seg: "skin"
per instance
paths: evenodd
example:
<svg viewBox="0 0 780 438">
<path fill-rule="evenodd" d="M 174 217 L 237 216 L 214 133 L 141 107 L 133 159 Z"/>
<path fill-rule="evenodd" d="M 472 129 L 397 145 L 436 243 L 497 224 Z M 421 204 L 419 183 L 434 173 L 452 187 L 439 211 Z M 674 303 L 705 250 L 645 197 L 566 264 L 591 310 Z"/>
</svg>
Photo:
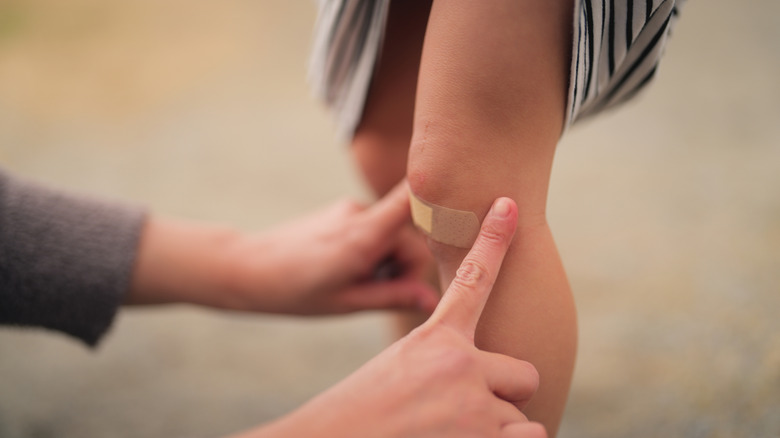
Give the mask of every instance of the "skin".
<svg viewBox="0 0 780 438">
<path fill-rule="evenodd" d="M 415 309 L 430 314 L 438 301 L 438 293 L 418 279 L 427 250 L 418 243 L 407 227 L 409 220 L 409 205 L 406 184 L 400 184 L 393 192 L 370 208 L 347 200 L 307 217 L 263 233 L 245 233 L 224 227 L 153 217 L 144 226 L 127 304 L 156 304 L 182 302 L 233 310 L 304 315 L 341 313 L 371 309 Z M 399 273 L 394 278 L 378 279 L 374 277 L 377 267 L 390 257 Z"/>
<path fill-rule="evenodd" d="M 478 2 L 463 0 L 434 1 L 428 11 L 424 2 L 393 2 L 383 52 L 361 122 L 353 142 L 356 160 L 378 195 L 407 175 L 411 189 L 421 198 L 435 204 L 474 212 L 481 218 L 497 196 L 513 198 L 519 206 L 518 225 L 522 238 L 514 240 L 475 335 L 478 347 L 533 362 L 541 375 L 540 390 L 524 411 L 530 418 L 544 423 L 551 436 L 555 436 L 565 406 L 576 356 L 576 314 L 569 286 L 546 217 L 546 197 L 555 148 L 563 126 L 571 45 L 572 0 L 542 2 L 509 0 Z M 442 285 L 449 285 L 466 251 L 429 242 Z M 425 36 L 415 44 L 407 40 Z"/>
<path fill-rule="evenodd" d="M 351 142 L 351 148 L 355 162 L 363 177 L 376 196 L 380 198 L 390 191 L 399 181 L 405 178 L 413 123 L 416 89 L 424 38 L 431 4 L 431 0 L 392 2 L 388 15 L 385 41 L 378 67 L 375 72 L 361 119 Z M 396 326 L 399 338 L 403 336 L 426 320 L 427 316 L 419 312 L 407 311 L 397 313 Z M 428 259 L 421 278 L 440 291 L 439 278 L 435 261 L 429 253 Z M 419 236 L 420 243 L 425 241 Z"/>
<path fill-rule="evenodd" d="M 486 217 L 479 238 L 470 252 L 431 244 L 446 293 L 430 319 L 338 385 L 285 418 L 242 436 L 259 437 L 328 435 L 349 437 L 468 436 L 539 438 L 546 436 L 543 424 L 528 421 L 520 408 L 549 425 L 554 433 L 568 386 L 567 368 L 573 360 L 569 322 L 574 312 L 567 305 L 565 279 L 543 216 L 546 188 L 561 100 L 555 92 L 563 68 L 543 56 L 560 62 L 561 40 L 543 38 L 544 31 L 560 31 L 565 20 L 558 3 L 497 1 L 490 3 L 449 0 L 446 7 L 436 1 L 426 30 L 427 3 L 409 5 L 423 15 L 410 16 L 409 51 L 420 51 L 425 33 L 424 54 L 395 66 L 386 64 L 382 71 L 391 73 L 374 88 L 359 137 L 384 155 L 385 142 L 402 148 L 389 149 L 385 162 L 368 152 L 360 159 L 378 193 L 385 193 L 405 170 L 408 157 L 413 190 L 432 202 L 487 214 L 490 196 L 504 192 L 517 201 L 502 197 Z M 297 223 L 264 233 L 249 234 L 227 228 L 153 217 L 144 226 L 127 305 L 184 302 L 225 309 L 297 314 L 341 313 L 364 309 L 393 308 L 432 310 L 439 297 L 421 282 L 428 259 L 408 224 L 407 187 L 400 187 L 370 209 L 347 201 Z M 540 33 L 515 47 L 501 41 L 509 17 Z M 372 279 L 377 267 L 390 257 L 400 265 L 400 275 L 384 282 Z M 381 106 L 397 117 L 372 120 L 368 116 L 381 94 L 398 98 L 398 108 L 380 99 Z M 509 75 L 520 71 L 523 83 L 534 83 L 534 91 L 521 86 L 499 91 Z M 540 384 L 540 373 L 529 362 L 489 351 L 508 351 L 512 356 L 538 359 L 544 380 L 538 397 L 532 399 Z M 529 65 L 501 65 L 517 58 L 533 62 L 531 72 L 522 70 Z M 403 81 L 397 94 L 390 93 L 386 81 Z M 521 123 L 504 117 L 523 108 Z M 527 234 L 510 244 L 516 227 Z M 513 273 L 497 275 L 503 260 Z M 489 166 L 498 170 L 489 176 L 477 171 Z M 472 70 L 479 61 L 485 65 L 485 72 Z M 404 52 L 387 49 L 388 57 Z M 418 73 L 421 86 L 414 97 Z"/>
<path fill-rule="evenodd" d="M 538 386 L 538 374 L 530 363 L 497 354 L 479 350 L 474 343 L 475 330 L 516 227 L 517 207 L 509 198 L 498 199 L 483 224 L 480 235 L 471 252 L 467 255 L 433 315 L 422 325 L 384 351 L 346 379 L 289 415 L 273 423 L 234 437 L 239 438 L 262 438 L 318 436 L 398 438 L 405 437 L 490 437 L 541 438 L 547 436 L 542 424 L 529 422 L 517 407 L 526 405 Z"/>
<path fill-rule="evenodd" d="M 341 203 L 305 219 L 263 234 L 247 235 L 225 228 L 151 219 L 144 230 L 128 304 L 187 302 L 221 308 L 298 314 L 337 313 L 369 308 L 414 307 L 434 310 L 429 320 L 332 388 L 283 418 L 245 433 L 235 438 L 266 438 L 304 436 L 377 437 L 496 437 L 545 438 L 544 425 L 529 421 L 520 409 L 528 404 L 539 386 L 539 375 L 532 364 L 511 357 L 479 350 L 475 345 L 475 330 L 517 226 L 517 205 L 509 198 L 499 199 L 484 222 L 478 240 L 461 265 L 438 307 L 434 308 L 438 295 L 418 280 L 419 253 L 409 250 L 419 241 L 406 235 L 409 214 L 408 187 L 403 183 L 369 209 L 352 203 Z M 391 255 L 406 268 L 398 279 L 386 281 L 369 281 L 378 263 Z"/>
</svg>

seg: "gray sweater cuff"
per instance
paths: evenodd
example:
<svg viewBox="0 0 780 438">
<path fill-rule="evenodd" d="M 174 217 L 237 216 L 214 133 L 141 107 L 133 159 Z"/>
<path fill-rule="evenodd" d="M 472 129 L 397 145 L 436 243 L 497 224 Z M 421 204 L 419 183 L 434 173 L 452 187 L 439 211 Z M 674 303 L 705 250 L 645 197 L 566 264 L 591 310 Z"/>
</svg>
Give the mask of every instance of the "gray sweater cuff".
<svg viewBox="0 0 780 438">
<path fill-rule="evenodd" d="M 117 310 L 129 288 L 133 267 L 145 215 L 141 209 L 106 202 L 52 190 L 30 182 L 19 180 L 0 169 L 0 324 L 38 326 L 61 331 L 78 338 L 93 347 L 110 326 Z"/>
</svg>

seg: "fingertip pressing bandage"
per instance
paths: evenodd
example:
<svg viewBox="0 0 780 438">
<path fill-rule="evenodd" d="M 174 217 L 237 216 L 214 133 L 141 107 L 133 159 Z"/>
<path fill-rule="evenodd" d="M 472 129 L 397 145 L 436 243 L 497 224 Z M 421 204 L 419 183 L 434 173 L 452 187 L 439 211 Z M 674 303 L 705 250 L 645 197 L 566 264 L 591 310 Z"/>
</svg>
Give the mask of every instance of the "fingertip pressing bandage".
<svg viewBox="0 0 780 438">
<path fill-rule="evenodd" d="M 480 231 L 480 222 L 475 213 L 467 211 L 453 209 L 429 203 L 418 198 L 411 190 L 409 194 L 412 218 L 415 225 L 434 241 L 448 245 L 467 249 L 472 247 Z"/>
</svg>

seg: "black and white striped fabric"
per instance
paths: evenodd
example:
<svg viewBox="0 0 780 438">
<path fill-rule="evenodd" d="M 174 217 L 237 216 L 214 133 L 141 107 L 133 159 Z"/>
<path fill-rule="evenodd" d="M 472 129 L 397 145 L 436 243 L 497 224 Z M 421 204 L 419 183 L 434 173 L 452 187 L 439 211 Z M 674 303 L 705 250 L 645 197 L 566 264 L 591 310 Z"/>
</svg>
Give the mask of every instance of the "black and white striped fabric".
<svg viewBox="0 0 780 438">
<path fill-rule="evenodd" d="M 582 118 L 588 117 L 632 98 L 654 77 L 670 31 L 678 15 L 678 10 L 683 0 L 575 0 L 574 35 L 568 104 L 567 126 Z"/>
<path fill-rule="evenodd" d="M 633 98 L 654 77 L 670 31 L 677 18 L 679 9 L 684 0 L 574 0 L 573 45 L 566 127 L 583 118 L 591 116 Z M 315 92 L 336 115 L 341 134 L 351 136 L 359 123 L 376 61 L 383 43 L 384 31 L 390 0 L 319 0 L 319 14 L 310 64 L 309 77 Z"/>
<path fill-rule="evenodd" d="M 309 80 L 317 97 L 323 100 L 336 117 L 340 134 L 351 138 L 361 118 L 374 68 L 383 43 L 385 27 L 390 0 L 318 0 L 319 11 L 314 36 L 314 43 L 310 59 Z"/>
</svg>

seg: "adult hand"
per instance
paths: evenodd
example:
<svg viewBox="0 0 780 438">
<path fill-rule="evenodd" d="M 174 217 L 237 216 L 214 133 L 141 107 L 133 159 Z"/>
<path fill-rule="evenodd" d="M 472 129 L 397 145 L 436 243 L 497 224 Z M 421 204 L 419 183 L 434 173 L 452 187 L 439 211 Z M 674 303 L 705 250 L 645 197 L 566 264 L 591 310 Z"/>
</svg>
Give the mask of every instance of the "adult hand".
<svg viewBox="0 0 780 438">
<path fill-rule="evenodd" d="M 237 242 L 226 265 L 231 272 L 233 292 L 245 300 L 246 306 L 264 311 L 299 314 L 322 314 L 341 313 L 367 309 L 412 308 L 433 311 L 438 301 L 438 293 L 421 281 L 421 272 L 427 250 L 413 235 L 409 210 L 408 191 L 405 181 L 369 208 L 352 201 L 340 202 L 323 211 L 268 232 Z"/>
<path fill-rule="evenodd" d="M 478 350 L 473 343 L 476 326 L 516 227 L 517 212 L 516 205 L 506 197 L 496 202 L 484 221 L 478 239 L 465 259 L 434 313 L 427 322 L 393 345 L 346 379 L 293 413 L 268 426 L 245 434 L 242 438 L 294 436 L 389 437 L 546 437 L 543 425 L 529 422 L 517 406 L 524 406 L 535 392 L 538 385 L 538 374 L 531 364 L 507 356 Z"/>
<path fill-rule="evenodd" d="M 144 233 L 130 303 L 188 302 L 229 309 L 292 314 L 321 314 L 342 313 L 366 309 L 411 308 L 432 311 L 438 301 L 438 293 L 421 281 L 424 264 L 428 262 L 427 248 L 417 239 L 411 226 L 406 184 L 402 183 L 370 208 L 348 200 L 338 203 L 325 210 L 263 233 L 249 234 L 152 218 Z"/>
</svg>

